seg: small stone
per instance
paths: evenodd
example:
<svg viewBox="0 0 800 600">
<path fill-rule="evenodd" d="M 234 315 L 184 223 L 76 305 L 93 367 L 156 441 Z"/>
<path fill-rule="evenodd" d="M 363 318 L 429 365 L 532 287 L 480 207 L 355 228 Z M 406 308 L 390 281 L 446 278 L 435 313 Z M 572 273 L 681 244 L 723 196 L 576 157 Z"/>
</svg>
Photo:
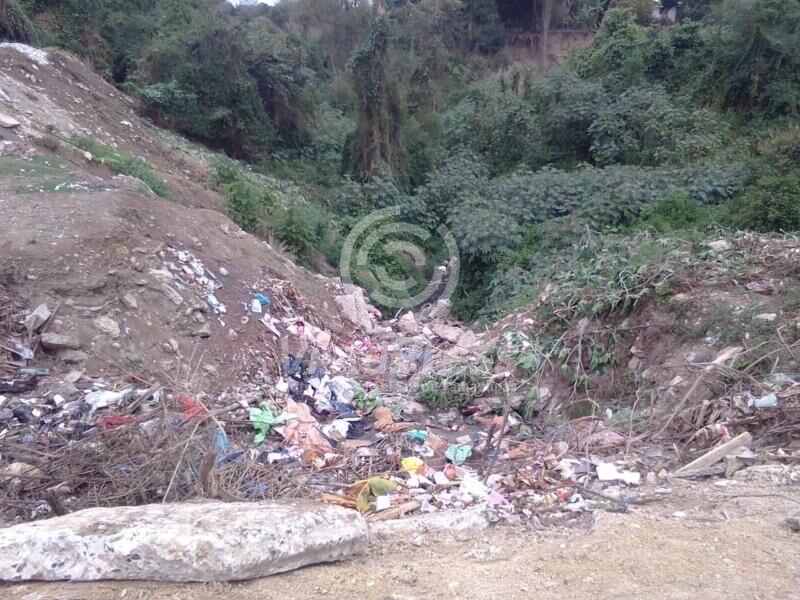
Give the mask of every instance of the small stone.
<svg viewBox="0 0 800 600">
<path fill-rule="evenodd" d="M 148 283 L 149 282 L 145 279 L 139 279 L 135 281 L 136 285 L 142 287 L 147 285 Z"/>
<path fill-rule="evenodd" d="M 398 330 L 402 333 L 406 335 L 415 335 L 418 330 L 418 326 L 413 313 L 409 311 L 400 318 L 398 322 Z"/>
<path fill-rule="evenodd" d="M 444 324 L 434 324 L 431 329 L 435 335 L 451 343 L 457 343 L 463 332 L 460 328 L 446 325 Z"/>
<path fill-rule="evenodd" d="M 320 331 L 316 337 L 317 345 L 323 350 L 327 350 L 330 344 L 331 340 L 331 336 L 328 332 Z"/>
<path fill-rule="evenodd" d="M 89 151 L 84 151 L 82 155 L 84 159 L 88 162 L 92 162 L 93 161 L 93 157 L 92 153 L 88 152 Z"/>
<path fill-rule="evenodd" d="M 796 533 L 800 533 L 800 517 L 793 517 L 785 519 L 785 524 L 791 531 Z"/>
<path fill-rule="evenodd" d="M 227 336 L 229 340 L 234 341 L 238 339 L 238 333 L 232 328 L 228 330 Z"/>
<path fill-rule="evenodd" d="M 74 384 L 81 379 L 82 375 L 83 377 L 83 372 L 79 370 L 72 370 L 63 378 L 66 383 Z"/>
<path fill-rule="evenodd" d="M 646 483 L 649 485 L 657 485 L 658 481 L 658 479 L 657 475 L 653 472 L 648 472 L 646 476 Z"/>
<path fill-rule="evenodd" d="M 207 323 L 192 331 L 191 336 L 193 337 L 206 338 L 210 337 L 212 332 L 210 325 Z"/>
<path fill-rule="evenodd" d="M 12 478 L 12 487 L 16 482 L 17 488 L 21 484 L 34 479 L 40 479 L 44 477 L 44 473 L 37 467 L 23 462 L 14 462 L 0 469 L 0 478 L 5 479 Z"/>
<path fill-rule="evenodd" d="M 130 310 L 138 310 L 138 302 L 135 296 L 130 293 L 126 293 L 121 299 L 123 304 Z"/>
<path fill-rule="evenodd" d="M 118 323 L 109 317 L 102 316 L 94 319 L 93 323 L 96 328 L 113 338 L 118 338 L 120 335 L 120 327 Z"/>
<path fill-rule="evenodd" d="M 204 315 L 200 312 L 196 311 L 191 314 L 193 318 L 196 322 L 201 324 L 206 323 L 206 319 Z"/>
<path fill-rule="evenodd" d="M 174 289 L 170 286 L 165 283 L 161 285 L 161 290 L 176 306 L 180 306 L 183 302 L 183 297 Z"/>
<path fill-rule="evenodd" d="M 732 245 L 729 241 L 725 240 L 717 240 L 715 241 L 707 242 L 706 245 L 708 247 L 712 250 L 716 252 L 723 252 L 731 249 Z"/>
<path fill-rule="evenodd" d="M 222 267 L 219 267 L 219 271 L 222 276 L 227 276 L 229 275 L 229 271 L 224 266 L 220 266 Z"/>
<path fill-rule="evenodd" d="M 673 517 L 677 519 L 682 519 L 686 518 L 687 514 L 685 512 L 681 511 L 677 511 L 673 513 Z"/>
<path fill-rule="evenodd" d="M 203 370 L 210 376 L 215 378 L 218 377 L 218 370 L 215 365 L 209 364 L 207 364 L 203 366 Z"/>
<path fill-rule="evenodd" d="M 32 335 L 38 331 L 51 316 L 51 313 L 46 303 L 40 305 L 33 311 L 28 316 L 23 322 L 27 330 L 29 335 Z"/>
<path fill-rule="evenodd" d="M 17 120 L 3 113 L 0 113 L 0 127 L 8 129 L 16 128 L 20 126 L 20 122 Z"/>
<path fill-rule="evenodd" d="M 759 314 L 754 317 L 755 319 L 770 322 L 775 321 L 778 317 L 779 316 L 775 313 L 763 313 Z"/>
<path fill-rule="evenodd" d="M 475 333 L 470 330 L 467 330 L 459 337 L 456 343 L 460 348 L 468 349 L 474 347 L 479 341 Z"/>
<path fill-rule="evenodd" d="M 60 361 L 71 364 L 76 364 L 84 362 L 89 358 L 87 353 L 77 350 L 70 349 L 66 349 L 58 352 L 57 356 Z"/>
<path fill-rule="evenodd" d="M 403 414 L 410 417 L 426 415 L 430 410 L 424 405 L 416 401 L 404 401 L 402 410 Z"/>
<path fill-rule="evenodd" d="M 69 401 L 78 399 L 82 392 L 72 383 L 66 383 L 55 384 L 50 390 L 54 396 L 60 396 Z"/>
<path fill-rule="evenodd" d="M 167 341 L 167 345 L 172 353 L 177 354 L 179 350 L 179 344 L 176 339 L 171 338 Z"/>
<path fill-rule="evenodd" d="M 40 341 L 43 347 L 49 350 L 56 350 L 69 349 L 76 350 L 81 347 L 79 340 L 74 336 L 66 335 L 55 333 L 45 333 L 40 336 Z"/>
<path fill-rule="evenodd" d="M 452 304 L 449 299 L 439 299 L 436 303 L 431 309 L 429 314 L 429 318 L 433 320 L 445 320 L 449 317 L 450 311 Z"/>
<path fill-rule="evenodd" d="M 400 380 L 408 380 L 418 369 L 418 365 L 412 361 L 402 360 L 396 367 L 394 371 L 394 375 Z"/>
</svg>

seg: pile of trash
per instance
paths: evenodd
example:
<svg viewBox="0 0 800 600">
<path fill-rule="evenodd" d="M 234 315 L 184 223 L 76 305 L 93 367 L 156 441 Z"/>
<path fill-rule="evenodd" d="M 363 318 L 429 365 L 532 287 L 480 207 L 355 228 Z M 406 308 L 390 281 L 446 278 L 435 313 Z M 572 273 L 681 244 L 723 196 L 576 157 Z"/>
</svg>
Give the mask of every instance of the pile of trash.
<svg viewBox="0 0 800 600">
<path fill-rule="evenodd" d="M 189 305 L 183 316 L 209 335 L 212 322 L 226 331 L 225 340 L 233 345 L 238 380 L 216 393 L 180 378 L 147 379 L 132 373 L 114 379 L 76 367 L 63 374 L 37 362 L 55 352 L 81 352 L 68 336 L 48 332 L 56 310 L 42 304 L 12 324 L 5 320 L 6 379 L 0 380 L 0 498 L 8 520 L 31 519 L 97 505 L 136 504 L 204 498 L 243 500 L 309 497 L 359 510 L 371 520 L 385 520 L 408 514 L 481 507 L 502 518 L 519 519 L 605 509 L 624 510 L 642 496 L 643 486 L 664 494 L 674 459 L 656 445 L 632 450 L 633 430 L 614 427 L 614 414 L 577 418 L 559 426 L 534 432 L 521 416 L 521 407 L 502 385 L 514 376 L 501 361 L 487 374 L 486 385 L 461 407 L 431 411 L 416 400 L 413 387 L 427 374 L 479 361 L 488 338 L 449 321 L 447 300 L 385 322 L 357 288 L 325 280 L 350 328 L 330 327 L 289 282 L 268 274 L 236 286 L 238 301 L 222 303 L 218 296 L 232 276 L 224 266 L 213 272 L 191 253 L 171 247 L 159 254 L 162 292 L 177 307 Z M 797 427 L 797 420 L 787 420 L 800 395 L 800 383 L 790 376 L 774 375 L 760 387 L 693 406 L 676 415 L 670 435 L 686 442 L 688 453 L 718 452 L 679 476 L 730 475 L 765 458 L 740 433 L 760 423 L 774 433 Z M 99 316 L 94 326 L 114 337 L 116 321 Z M 188 365 L 208 376 L 215 376 L 213 364 Z M 492 393 L 501 393 L 500 402 L 490 402 Z M 788 448 L 787 459 L 800 450 Z"/>
<path fill-rule="evenodd" d="M 365 302 L 362 290 L 329 279 L 326 283 L 340 305 L 353 307 L 351 329 L 327 325 L 290 283 L 265 272 L 259 279 L 231 284 L 234 276 L 223 265 L 213 271 L 191 252 L 170 246 L 156 253 L 159 266 L 138 267 L 158 284 L 161 295 L 178 309 L 193 338 L 207 341 L 218 324 L 233 347 L 237 383 L 225 385 L 222 392 L 199 391 L 187 370 L 208 378 L 220 375 L 213 363 L 192 358 L 176 372 L 157 376 L 100 374 L 85 366 L 92 348 L 72 334 L 51 332 L 60 308 L 43 304 L 30 311 L 7 311 L 2 348 L 7 354 L 0 386 L 0 481 L 13 482 L 0 493 L 12 519 L 28 519 L 100 504 L 135 504 L 200 496 L 245 500 L 303 496 L 314 497 L 342 482 L 398 471 L 414 440 L 403 433 L 418 426 L 411 418 L 426 410 L 409 399 L 410 378 L 424 362 L 420 357 L 448 352 L 462 339 L 477 345 L 476 334 L 446 324 L 446 302 L 430 308 L 438 321 L 419 324 L 410 313 L 399 320 L 380 322 L 380 313 Z M 104 338 L 121 339 L 127 332 L 118 319 L 100 314 L 91 324 Z M 141 309 L 141 301 L 132 293 L 120 297 L 125 310 Z M 163 353 L 183 357 L 178 340 L 164 341 Z M 222 303 L 219 292 L 230 293 L 237 290 L 239 301 Z M 55 328 L 66 329 L 63 320 Z"/>
</svg>

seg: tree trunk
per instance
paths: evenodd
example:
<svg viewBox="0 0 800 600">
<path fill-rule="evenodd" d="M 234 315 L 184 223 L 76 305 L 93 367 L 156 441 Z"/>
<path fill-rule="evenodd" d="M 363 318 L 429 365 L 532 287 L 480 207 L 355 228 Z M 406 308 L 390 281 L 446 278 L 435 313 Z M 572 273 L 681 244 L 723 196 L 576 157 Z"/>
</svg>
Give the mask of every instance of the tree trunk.
<svg viewBox="0 0 800 600">
<path fill-rule="evenodd" d="M 548 65 L 548 53 L 550 25 L 553 5 L 552 4 L 553 0 L 542 0 L 543 9 L 542 10 L 542 25 L 541 48 L 541 59 L 542 67 L 546 69 Z"/>
</svg>

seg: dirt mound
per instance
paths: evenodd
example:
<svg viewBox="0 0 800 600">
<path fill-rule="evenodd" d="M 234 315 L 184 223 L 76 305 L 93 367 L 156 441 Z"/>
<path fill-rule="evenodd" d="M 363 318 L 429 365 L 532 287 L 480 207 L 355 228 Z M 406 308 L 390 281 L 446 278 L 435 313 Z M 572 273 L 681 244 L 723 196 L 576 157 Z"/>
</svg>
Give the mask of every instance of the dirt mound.
<svg viewBox="0 0 800 600">
<path fill-rule="evenodd" d="M 0 99 L 4 104 L 2 111 L 10 114 L 21 125 L 12 133 L 0 131 L 0 139 L 42 140 L 54 136 L 66 139 L 83 137 L 143 159 L 160 171 L 178 201 L 190 206 L 217 208 L 222 204 L 219 197 L 202 186 L 208 167 L 187 154 L 166 145 L 159 135 L 159 130 L 140 118 L 136 111 L 141 108 L 136 100 L 122 93 L 79 60 L 61 49 L 38 50 L 21 44 L 0 44 Z M 107 171 L 90 162 L 79 165 L 82 170 L 107 175 Z"/>
<path fill-rule="evenodd" d="M 308 299 L 309 307 L 333 332 L 341 332 L 341 321 L 323 284 L 260 241 L 245 234 L 220 213 L 208 210 L 194 210 L 168 203 L 132 188 L 129 181 L 114 180 L 103 189 L 91 192 L 37 194 L 0 196 L 0 214 L 10 228 L 0 241 L 0 252 L 5 258 L 1 274 L 6 290 L 27 311 L 45 302 L 52 311 L 58 307 L 49 331 L 77 337 L 82 351 L 87 353 L 86 369 L 92 373 L 172 372 L 180 361 L 194 356 L 218 367 L 221 382 L 240 367 L 234 359 L 240 347 L 256 343 L 267 331 L 258 321 L 242 323 L 249 310 L 254 289 L 268 294 L 275 281 L 288 282 Z M 184 252 L 199 260 L 215 282 L 215 290 L 199 284 L 182 267 L 177 252 Z M 206 298 L 210 292 L 229 308 L 226 315 L 215 315 Z"/>
</svg>

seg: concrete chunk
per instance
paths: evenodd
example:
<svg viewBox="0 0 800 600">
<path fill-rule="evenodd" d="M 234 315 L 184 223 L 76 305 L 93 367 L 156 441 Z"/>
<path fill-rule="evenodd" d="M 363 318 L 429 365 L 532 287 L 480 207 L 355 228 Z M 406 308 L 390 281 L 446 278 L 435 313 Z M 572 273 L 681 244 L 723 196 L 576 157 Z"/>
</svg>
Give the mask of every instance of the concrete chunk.
<svg viewBox="0 0 800 600">
<path fill-rule="evenodd" d="M 288 571 L 313 564 L 340 560 L 362 552 L 368 546 L 369 532 L 366 521 L 358 512 L 338 507 L 312 504 L 244 503 L 201 502 L 197 503 L 148 505 L 135 507 L 94 508 L 47 520 L 0 529 L 0 579 L 8 581 L 48 580 L 94 581 L 107 579 L 188 582 L 227 581 L 251 579 Z"/>
<path fill-rule="evenodd" d="M 434 334 L 451 343 L 456 343 L 462 335 L 464 333 L 462 329 L 444 324 L 434 324 L 431 328 Z"/>
<path fill-rule="evenodd" d="M 12 128 L 16 128 L 20 126 L 20 122 L 13 118 L 3 113 L 0 113 L 0 128 L 6 128 L 10 129 Z"/>
<path fill-rule="evenodd" d="M 699 458 L 684 466 L 675 473 L 678 476 L 695 471 L 708 468 L 720 461 L 728 455 L 734 453 L 751 442 L 752 438 L 751 433 L 746 432 L 711 450 Z"/>
<path fill-rule="evenodd" d="M 76 337 L 62 334 L 48 332 L 41 335 L 40 341 L 43 347 L 50 350 L 60 350 L 69 349 L 76 350 L 80 348 L 80 342 Z"/>
</svg>

